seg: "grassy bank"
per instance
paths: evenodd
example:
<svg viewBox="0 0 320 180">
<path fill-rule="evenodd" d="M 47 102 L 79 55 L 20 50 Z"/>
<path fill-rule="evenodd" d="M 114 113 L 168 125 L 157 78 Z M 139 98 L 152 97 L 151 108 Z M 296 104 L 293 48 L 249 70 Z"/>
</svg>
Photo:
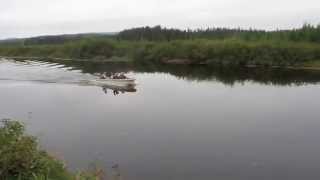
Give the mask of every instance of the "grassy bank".
<svg viewBox="0 0 320 180">
<path fill-rule="evenodd" d="M 92 60 L 122 61 L 129 62 L 157 63 L 161 62 L 170 63 L 195 64 L 211 64 L 234 65 L 251 66 L 249 65 L 268 66 L 319 66 L 320 54 L 320 44 L 305 42 L 297 42 L 295 43 L 286 41 L 282 42 L 276 41 L 265 41 L 253 42 L 234 39 L 222 40 L 197 40 L 179 40 L 167 42 L 157 42 L 141 41 L 137 42 L 131 41 L 101 40 L 92 40 L 82 41 L 58 45 L 44 45 L 22 46 L 0 47 L 0 56 L 13 56 L 34 57 Z"/>
<path fill-rule="evenodd" d="M 0 179 L 3 180 L 92 180 L 100 179 L 92 174 L 95 173 L 86 173 L 82 172 L 75 175 L 69 172 L 68 171 L 63 163 L 44 151 L 39 148 L 37 140 L 35 137 L 25 134 L 25 130 L 23 124 L 16 121 L 2 120 L 0 127 Z"/>
</svg>

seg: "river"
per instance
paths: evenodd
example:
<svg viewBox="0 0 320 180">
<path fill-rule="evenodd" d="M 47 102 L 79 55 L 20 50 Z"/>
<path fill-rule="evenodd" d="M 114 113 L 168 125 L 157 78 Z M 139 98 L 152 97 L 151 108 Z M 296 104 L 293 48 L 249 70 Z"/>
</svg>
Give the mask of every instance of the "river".
<svg viewBox="0 0 320 180">
<path fill-rule="evenodd" d="M 95 165 L 101 167 L 108 173 L 114 164 L 118 164 L 123 180 L 215 180 L 284 180 L 319 179 L 320 157 L 320 117 L 320 72 L 315 71 L 275 69 L 252 69 L 193 66 L 132 65 L 108 63 L 68 62 L 52 62 L 28 60 L 20 61 L 1 59 L 0 64 L 0 118 L 9 118 L 22 121 L 26 124 L 28 133 L 38 137 L 42 147 L 55 156 L 65 161 L 71 170 L 79 170 Z M 93 73 L 104 72 L 125 72 L 131 77 L 136 78 L 138 84 L 133 90 L 115 92 L 112 88 L 105 88 L 84 83 L 96 78 Z"/>
</svg>

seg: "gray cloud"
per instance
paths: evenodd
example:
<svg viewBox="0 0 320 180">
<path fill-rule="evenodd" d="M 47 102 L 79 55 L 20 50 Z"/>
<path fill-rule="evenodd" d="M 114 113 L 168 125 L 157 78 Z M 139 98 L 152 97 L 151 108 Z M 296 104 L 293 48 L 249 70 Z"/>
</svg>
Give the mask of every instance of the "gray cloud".
<svg viewBox="0 0 320 180">
<path fill-rule="evenodd" d="M 212 26 L 237 27 L 247 28 L 252 27 L 262 29 L 282 29 L 298 27 L 307 22 L 317 24 L 320 20 L 320 2 L 316 0 L 293 1 L 293 0 L 190 0 L 141 0 L 137 1 L 127 0 L 30 0 L 0 0 L 0 38 L 17 37 L 22 37 L 47 34 L 57 34 L 87 32 L 112 32 L 135 26 L 151 25 L 155 25 L 159 24 L 170 27 L 183 28 L 192 28 Z"/>
</svg>

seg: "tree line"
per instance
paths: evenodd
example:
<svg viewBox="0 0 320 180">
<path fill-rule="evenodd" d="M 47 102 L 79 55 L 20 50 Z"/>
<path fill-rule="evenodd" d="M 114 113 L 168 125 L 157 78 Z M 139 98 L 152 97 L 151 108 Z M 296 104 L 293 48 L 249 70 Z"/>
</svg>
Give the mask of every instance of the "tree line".
<svg viewBox="0 0 320 180">
<path fill-rule="evenodd" d="M 53 44 L 58 45 L 78 41 L 82 41 L 94 39 L 104 39 L 134 41 L 153 41 L 157 42 L 162 41 L 187 40 L 203 39 L 210 40 L 216 40 L 235 39 L 247 41 L 280 41 L 303 42 L 307 42 L 320 43 L 320 25 L 304 24 L 301 28 L 286 30 L 279 30 L 271 31 L 252 29 L 230 28 L 220 28 L 216 27 L 201 29 L 197 29 L 193 30 L 189 29 L 183 30 L 179 29 L 162 27 L 160 25 L 152 27 L 147 26 L 145 27 L 141 27 L 124 30 L 118 33 L 96 33 L 80 34 L 66 35 L 44 36 L 22 39 L 6 40 L 0 41 L 0 45 L 8 46 L 11 45 L 22 45 L 26 46 L 31 45 L 48 45 Z"/>
<path fill-rule="evenodd" d="M 235 38 L 245 40 L 257 41 L 262 40 L 281 40 L 292 41 L 299 42 L 297 41 L 313 42 L 320 43 L 320 25 L 315 26 L 309 24 L 305 24 L 301 28 L 289 30 L 279 30 L 271 31 L 251 29 L 231 28 L 211 28 L 191 30 L 191 29 L 184 30 L 176 29 L 171 28 L 171 29 L 159 26 L 151 27 L 147 26 L 143 27 L 128 29 L 120 32 L 117 36 L 117 40 L 142 41 L 162 41 L 183 40 L 202 39 L 217 40 Z"/>
</svg>

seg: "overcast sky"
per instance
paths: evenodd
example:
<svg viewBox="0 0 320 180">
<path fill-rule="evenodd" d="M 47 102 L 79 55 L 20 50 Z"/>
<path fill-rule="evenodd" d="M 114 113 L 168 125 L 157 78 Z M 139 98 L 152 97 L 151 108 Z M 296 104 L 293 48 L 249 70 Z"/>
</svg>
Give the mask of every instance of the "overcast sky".
<svg viewBox="0 0 320 180">
<path fill-rule="evenodd" d="M 298 27 L 306 22 L 316 24 L 320 23 L 320 0 L 0 0 L 0 39 L 16 37 L 24 37 L 49 34 L 80 33 L 85 32 L 113 32 L 132 27 L 160 25 L 178 28 L 193 28 L 213 26 L 234 27 L 266 29 L 284 29 Z"/>
</svg>

